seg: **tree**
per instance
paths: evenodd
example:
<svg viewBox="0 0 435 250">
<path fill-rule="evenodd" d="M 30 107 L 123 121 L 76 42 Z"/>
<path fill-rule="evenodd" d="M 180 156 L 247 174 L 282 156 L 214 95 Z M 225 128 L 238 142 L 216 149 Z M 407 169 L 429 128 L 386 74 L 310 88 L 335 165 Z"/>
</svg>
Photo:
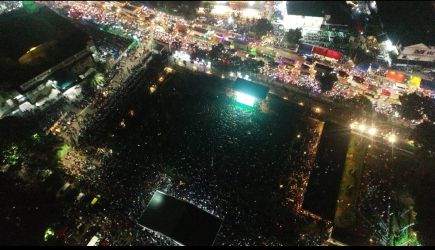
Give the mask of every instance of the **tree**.
<svg viewBox="0 0 435 250">
<path fill-rule="evenodd" d="M 420 96 L 415 93 L 411 93 L 413 94 L 406 94 L 399 97 L 401 104 L 400 112 L 403 117 L 407 119 L 413 120 L 417 120 L 422 119 L 425 103 L 426 103 L 425 98 Z"/>
<path fill-rule="evenodd" d="M 423 111 L 424 113 L 430 121 L 434 122 L 435 120 L 435 102 L 432 98 L 428 97 L 424 97 L 423 102 Z"/>
<path fill-rule="evenodd" d="M 2 242 L 6 244 L 19 244 L 19 242 L 25 242 L 29 244 L 43 244 L 37 240 L 42 239 L 41 232 L 47 224 L 58 221 L 63 213 L 62 206 L 64 205 L 55 199 L 55 193 L 63 182 L 56 153 L 59 142 L 56 137 L 51 134 L 47 135 L 38 126 L 39 117 L 29 117 L 31 118 L 9 117 L 0 120 L 0 169 L 6 172 L 0 174 L 0 211 L 4 211 L 5 215 L 0 220 L 3 229 Z M 4 219 L 8 214 L 20 219 L 21 223 L 16 224 L 14 220 Z M 17 206 L 16 210 L 10 209 Z"/>
<path fill-rule="evenodd" d="M 103 85 L 105 81 L 104 75 L 103 74 L 99 72 L 95 72 L 93 75 L 91 82 L 92 86 L 95 88 L 99 85 Z"/>
<path fill-rule="evenodd" d="M 219 45 L 213 45 L 211 50 L 209 52 L 209 57 L 211 61 L 216 62 L 217 62 L 220 57 L 221 57 L 223 53 L 225 48 L 223 44 L 221 43 L 217 44 Z"/>
<path fill-rule="evenodd" d="M 316 79 L 319 81 L 320 85 L 321 91 L 324 92 L 332 90 L 334 84 L 338 79 L 335 73 L 330 73 L 328 74 L 316 74 Z"/>
<path fill-rule="evenodd" d="M 411 138 L 415 140 L 415 142 L 421 146 L 422 157 L 427 158 L 435 158 L 435 124 L 426 121 L 418 125 L 413 131 L 411 135 Z"/>
<path fill-rule="evenodd" d="M 101 73 L 97 71 L 95 71 L 83 82 L 82 87 L 82 91 L 84 96 L 87 97 L 91 97 L 95 96 L 97 87 L 99 85 L 103 85 L 105 81 L 104 75 Z"/>
<path fill-rule="evenodd" d="M 199 1 L 181 1 L 175 3 L 179 3 L 177 7 L 178 11 L 179 9 L 179 14 L 183 17 L 188 20 L 193 20 L 196 16 L 196 11 L 198 8 L 201 2 Z"/>
<path fill-rule="evenodd" d="M 211 12 L 213 7 L 211 2 L 207 1 L 204 1 L 202 2 L 203 4 L 204 11 L 208 16 Z"/>
<path fill-rule="evenodd" d="M 352 55 L 353 59 L 353 60 L 355 64 L 360 64 L 372 62 L 375 60 L 375 54 L 371 52 L 366 52 L 368 51 L 364 49 L 359 47 L 353 50 L 351 57 Z"/>
<path fill-rule="evenodd" d="M 287 32 L 285 36 L 286 41 L 291 45 L 299 44 L 298 43 L 299 41 L 302 37 L 302 33 L 300 28 L 296 28 L 298 29 L 291 29 L 288 31 Z"/>
<path fill-rule="evenodd" d="M 0 121 L 0 136 L 2 139 L 0 142 L 0 166 L 9 166 L 7 176 L 13 178 L 17 178 L 16 173 L 21 170 L 26 171 L 28 175 L 23 177 L 18 178 L 29 184 L 34 182 L 41 170 L 48 170 L 54 173 L 58 173 L 58 158 L 56 153 L 61 141 L 51 134 L 46 135 L 38 126 L 38 121 L 41 118 L 37 115 L 29 118 L 11 117 L 6 117 Z"/>
<path fill-rule="evenodd" d="M 207 53 L 209 53 L 205 50 L 200 49 L 198 46 L 195 46 L 192 50 L 191 59 L 194 60 L 196 59 L 201 60 L 206 60 L 207 58 Z"/>
<path fill-rule="evenodd" d="M 433 215 L 433 208 L 435 205 L 435 200 L 434 196 L 435 192 L 435 185 L 434 181 L 435 175 L 435 124 L 426 121 L 418 125 L 413 131 L 410 137 L 415 140 L 416 144 L 419 146 L 414 157 L 416 159 L 418 159 L 418 167 L 415 172 L 417 177 L 411 178 L 413 181 L 412 189 L 415 196 L 415 206 L 417 214 L 416 218 L 419 235 L 424 243 L 425 244 L 434 244 L 433 232 L 434 230 L 434 225 L 432 221 Z"/>
<path fill-rule="evenodd" d="M 0 120 L 0 149 L 5 147 L 13 142 L 19 141 L 25 138 L 30 137 L 35 132 L 29 120 L 16 117 L 6 117 Z"/>
<path fill-rule="evenodd" d="M 91 82 L 93 81 L 90 79 L 86 79 L 82 84 L 82 93 L 85 98 L 92 97 L 94 97 L 96 93 L 94 88 Z"/>
<path fill-rule="evenodd" d="M 269 20 L 264 18 L 260 18 L 262 19 L 258 19 L 256 23 L 254 25 L 251 31 L 255 33 L 258 39 L 265 35 L 269 32 L 273 30 L 273 27 Z"/>
<path fill-rule="evenodd" d="M 362 95 L 358 95 L 345 101 L 347 103 L 355 107 L 359 112 L 358 116 L 359 115 L 361 115 L 369 111 L 371 111 L 373 106 L 372 103 L 366 96 Z"/>
<path fill-rule="evenodd" d="M 353 104 L 358 107 L 363 109 L 364 110 L 368 110 L 372 108 L 372 103 L 366 96 L 362 95 L 358 95 L 348 100 L 349 103 Z"/>
<path fill-rule="evenodd" d="M 234 56 L 230 58 L 230 64 L 233 69 L 237 71 L 240 70 L 240 66 L 241 67 L 243 62 L 241 58 L 238 56 Z"/>
</svg>

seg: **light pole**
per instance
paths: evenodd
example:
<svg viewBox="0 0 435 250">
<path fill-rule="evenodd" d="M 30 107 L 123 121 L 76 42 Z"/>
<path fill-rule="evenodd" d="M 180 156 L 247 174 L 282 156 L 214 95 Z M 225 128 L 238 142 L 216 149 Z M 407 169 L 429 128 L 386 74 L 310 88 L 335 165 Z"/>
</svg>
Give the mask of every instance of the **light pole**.
<svg viewBox="0 0 435 250">
<path fill-rule="evenodd" d="M 393 152 L 394 154 L 393 148 L 394 150 L 394 144 L 397 140 L 397 138 L 395 134 L 393 133 L 389 135 L 387 139 L 391 144 L 391 153 L 393 158 Z"/>
</svg>

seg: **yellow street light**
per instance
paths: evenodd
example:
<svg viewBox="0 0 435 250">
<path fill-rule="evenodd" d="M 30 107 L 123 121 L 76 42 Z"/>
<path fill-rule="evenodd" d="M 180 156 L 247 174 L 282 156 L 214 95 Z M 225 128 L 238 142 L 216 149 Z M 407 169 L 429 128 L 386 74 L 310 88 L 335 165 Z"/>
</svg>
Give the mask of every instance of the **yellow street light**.
<svg viewBox="0 0 435 250">
<path fill-rule="evenodd" d="M 149 89 L 151 94 L 155 92 L 157 88 L 157 86 L 156 85 L 152 85 Z"/>
<path fill-rule="evenodd" d="M 169 67 L 166 67 L 165 70 L 167 73 L 172 73 L 173 69 Z"/>
<path fill-rule="evenodd" d="M 357 127 L 358 123 L 356 122 L 354 122 L 350 124 L 350 128 L 353 129 L 355 129 Z"/>
<path fill-rule="evenodd" d="M 321 111 L 322 110 L 318 107 L 316 107 L 315 110 L 316 113 L 320 113 Z"/>
<path fill-rule="evenodd" d="M 120 123 L 120 127 L 125 128 L 126 126 L 125 121 L 123 118 Z"/>
<path fill-rule="evenodd" d="M 366 128 L 366 125 L 365 124 L 361 124 L 358 126 L 358 130 L 361 132 L 365 132 Z"/>
<path fill-rule="evenodd" d="M 373 127 L 371 127 L 368 131 L 368 133 L 372 136 L 376 135 L 377 129 Z"/>
<path fill-rule="evenodd" d="M 389 142 L 393 144 L 394 143 L 397 141 L 397 138 L 395 134 L 390 134 L 387 139 Z"/>
</svg>

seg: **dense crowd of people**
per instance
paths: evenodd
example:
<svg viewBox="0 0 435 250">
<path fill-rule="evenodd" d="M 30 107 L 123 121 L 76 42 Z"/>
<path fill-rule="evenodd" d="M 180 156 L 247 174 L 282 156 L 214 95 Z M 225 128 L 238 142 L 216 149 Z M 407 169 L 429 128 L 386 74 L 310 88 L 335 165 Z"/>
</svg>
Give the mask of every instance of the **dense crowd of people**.
<svg viewBox="0 0 435 250">
<path fill-rule="evenodd" d="M 318 127 L 303 120 L 294 123 L 296 111 L 282 105 L 273 97 L 267 102 L 279 116 L 235 107 L 223 90 L 224 83 L 197 86 L 194 79 L 181 75 L 178 82 L 167 81 L 155 95 L 148 95 L 148 86 L 158 78 L 155 72 L 160 72 L 164 65 L 163 58 L 156 55 L 147 66 L 143 68 L 144 59 L 138 64 L 129 68 L 123 59 L 105 74 L 108 83 L 113 81 L 120 69 L 128 68 L 122 77 L 116 78 L 117 86 L 109 84 L 97 94 L 96 98 L 82 100 L 73 104 L 81 109 L 90 104 L 92 111 L 79 118 L 73 111 L 60 121 L 59 127 L 70 127 L 63 132 L 69 137 L 77 138 L 80 145 L 96 149 L 93 158 L 101 163 L 97 168 L 91 160 L 82 160 L 75 151 L 67 154 L 67 174 L 86 180 L 88 192 L 101 194 L 99 205 L 91 209 L 88 204 L 71 208 L 67 220 L 72 225 L 87 224 L 95 228 L 113 245 L 174 245 L 171 240 L 141 227 L 135 223 L 144 210 L 154 191 L 159 190 L 192 203 L 223 220 L 223 226 L 216 240 L 216 245 L 320 245 L 328 238 L 326 226 L 322 226 L 318 233 L 303 234 L 304 226 L 320 223 L 317 219 L 298 215 L 294 211 L 301 208 L 321 131 Z M 375 182 L 374 171 L 368 171 L 363 178 L 362 212 L 372 215 L 372 221 L 385 219 L 388 215 L 388 182 Z M 266 62 L 260 70 L 260 74 L 278 82 L 296 86 L 317 95 L 321 94 L 318 80 L 305 74 L 291 73 L 285 65 L 273 66 Z M 90 4 L 73 2 L 72 13 L 78 13 L 85 19 L 95 19 L 100 24 L 112 26 L 118 25 L 129 34 L 143 38 L 137 23 L 118 19 L 115 14 L 98 9 Z M 154 38 L 169 44 L 181 41 L 181 50 L 188 51 L 194 43 L 201 49 L 210 50 L 210 44 L 164 30 L 154 30 Z M 40 120 L 53 125 L 63 113 L 63 105 L 56 105 L 44 113 L 47 117 Z M 324 94 L 329 97 L 340 96 L 347 98 L 354 96 L 349 85 L 339 85 Z M 53 8 L 64 8 L 68 3 L 53 1 Z M 71 237 L 65 241 L 76 245 L 79 240 Z M 80 129 L 71 124 L 81 118 Z M 81 240 L 89 240 L 92 235 L 82 236 Z M 104 51 L 110 53 L 110 42 Z M 383 112 L 392 112 L 388 110 L 377 108 Z M 275 41 L 266 44 L 276 46 Z M 137 54 L 134 59 L 145 56 Z M 206 83 L 210 79 L 200 79 Z"/>
<path fill-rule="evenodd" d="M 126 100 L 126 95 L 122 91 L 114 95 L 108 105 L 103 106 L 83 133 L 81 137 L 88 137 L 87 142 L 97 143 L 112 150 L 113 154 L 101 154 L 102 164 L 96 171 L 90 172 L 92 183 L 102 196 L 105 203 L 106 212 L 123 213 L 132 221 L 137 221 L 155 190 L 160 190 L 190 202 L 224 220 L 223 228 L 215 243 L 221 245 L 285 245 L 296 239 L 287 236 L 285 232 L 299 224 L 303 224 L 304 218 L 295 217 L 288 204 L 281 207 L 280 202 L 274 202 L 276 208 L 270 208 L 270 193 L 275 200 L 288 194 L 282 190 L 288 188 L 284 180 L 282 189 L 278 182 L 284 166 L 291 171 L 295 166 L 290 162 L 280 163 L 290 146 L 283 135 L 274 127 L 289 124 L 282 121 L 268 121 L 268 119 L 290 119 L 289 115 L 270 118 L 234 107 L 223 93 L 216 96 L 215 90 L 208 90 L 208 85 L 201 88 L 202 94 L 196 93 L 190 94 L 186 90 L 192 88 L 190 78 L 184 82 L 172 83 L 155 96 L 145 97 L 141 90 L 139 97 L 133 97 L 129 89 L 129 99 L 134 102 L 148 98 L 140 107 L 149 107 L 135 109 L 133 117 L 127 109 L 133 104 L 118 103 Z M 155 244 L 156 238 L 138 228 L 139 232 L 136 237 L 139 242 L 129 244 Z M 271 237 L 267 236 L 270 231 L 281 231 L 282 237 Z M 173 127 L 171 123 L 184 123 L 187 127 Z M 235 151 L 230 148 L 239 148 L 245 144 L 246 151 Z M 277 220 L 277 224 L 266 223 L 265 218 Z M 273 99 L 272 103 L 282 110 L 284 108 Z M 125 121 L 125 127 L 119 126 L 121 118 Z M 295 133 L 292 129 L 286 128 L 287 133 Z M 205 141 L 204 136 L 215 139 Z M 280 213 L 283 217 L 276 217 L 275 213 Z M 190 122 L 199 115 L 195 123 Z M 291 227 L 287 225 L 289 221 L 293 221 Z M 140 79 L 132 77 L 132 82 Z M 308 130 L 306 137 L 312 136 Z M 264 133 L 265 128 L 271 132 Z M 227 152 L 232 152 L 231 158 Z M 246 199 L 251 196 L 254 200 Z M 160 142 L 170 140 L 166 143 Z"/>
<path fill-rule="evenodd" d="M 50 1 L 52 2 L 44 3 L 51 7 L 59 10 L 66 9 L 70 17 L 79 19 L 84 20 L 91 20 L 96 23 L 103 26 L 110 27 L 111 29 L 118 30 L 124 35 L 138 39 L 142 39 L 144 34 L 143 29 L 146 25 L 146 23 L 141 24 L 140 22 L 133 22 L 128 17 L 121 14 L 115 11 L 106 11 L 105 8 L 112 9 L 110 8 L 115 8 L 112 3 L 107 2 L 105 7 L 97 5 L 99 3 L 76 2 L 64 1 Z M 151 9 L 147 9 L 140 12 L 140 16 L 149 16 L 154 14 L 154 11 Z"/>
<path fill-rule="evenodd" d="M 360 199 L 358 203 L 358 209 L 364 218 L 362 221 L 368 229 L 368 231 L 373 233 L 372 237 L 380 242 L 382 237 L 389 238 L 389 228 L 384 226 L 389 224 L 389 222 L 392 204 L 392 179 L 391 152 L 385 151 L 387 152 L 379 152 L 379 155 L 373 154 L 368 154 L 365 162 L 364 163 L 368 165 L 368 169 L 363 173 L 360 194 Z"/>
<path fill-rule="evenodd" d="M 0 15 L 4 13 L 6 13 L 22 7 L 23 5 L 21 1 L 2 1 L 0 4 Z"/>
</svg>

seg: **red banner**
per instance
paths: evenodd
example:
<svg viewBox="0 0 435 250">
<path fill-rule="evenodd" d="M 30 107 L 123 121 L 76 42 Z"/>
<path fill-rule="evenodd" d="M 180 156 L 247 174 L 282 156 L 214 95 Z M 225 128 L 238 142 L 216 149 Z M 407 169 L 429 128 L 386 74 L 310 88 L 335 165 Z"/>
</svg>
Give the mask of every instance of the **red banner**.
<svg viewBox="0 0 435 250">
<path fill-rule="evenodd" d="M 328 49 L 319 47 L 314 47 L 313 49 L 313 53 L 316 54 L 324 56 L 326 56 Z"/>
<path fill-rule="evenodd" d="M 326 54 L 326 57 L 333 58 L 337 60 L 340 60 L 342 56 L 343 55 L 339 52 L 334 50 L 328 50 Z"/>
<path fill-rule="evenodd" d="M 334 50 L 332 50 L 325 48 L 315 46 L 313 49 L 313 53 L 316 54 L 331 58 L 338 60 L 340 60 L 342 56 L 343 55 L 339 52 Z"/>
<path fill-rule="evenodd" d="M 381 91 L 383 95 L 388 96 L 392 95 L 391 94 L 391 92 L 390 91 L 386 89 L 382 89 Z"/>
</svg>

